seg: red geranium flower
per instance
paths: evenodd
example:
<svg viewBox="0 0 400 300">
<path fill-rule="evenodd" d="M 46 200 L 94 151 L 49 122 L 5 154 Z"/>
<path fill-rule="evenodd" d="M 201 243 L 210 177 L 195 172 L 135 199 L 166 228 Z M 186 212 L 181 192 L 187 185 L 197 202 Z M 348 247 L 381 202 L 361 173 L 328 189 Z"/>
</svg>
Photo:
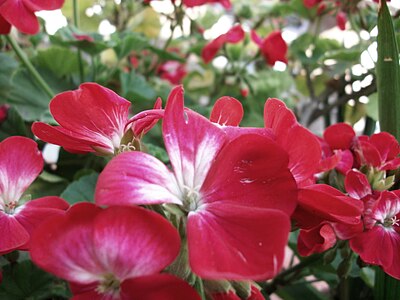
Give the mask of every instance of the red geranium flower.
<svg viewBox="0 0 400 300">
<path fill-rule="evenodd" d="M 184 64 L 181 63 L 177 61 L 174 61 L 170 60 L 172 61 L 167 61 L 162 64 L 158 67 L 157 73 L 159 74 L 161 78 L 166 80 L 170 82 L 172 84 L 177 85 L 181 83 L 183 78 L 186 76 L 187 72 Z"/>
<path fill-rule="evenodd" d="M 231 9 L 232 6 L 230 0 L 183 0 L 183 4 L 188 7 L 192 7 L 199 6 L 209 3 L 211 4 L 215 3 L 219 3 L 226 9 Z"/>
<path fill-rule="evenodd" d="M 350 246 L 353 251 L 359 254 L 362 260 L 367 263 L 380 266 L 389 275 L 399 280 L 400 278 L 400 190 L 392 192 L 385 191 L 379 194 L 378 199 L 369 198 L 366 209 L 364 213 L 364 232 L 357 235 L 350 240 Z"/>
<path fill-rule="evenodd" d="M 35 14 L 36 11 L 47 10 L 53 10 L 61 8 L 65 0 L 34 0 L 36 1 L 28 0 L 2 0 L 0 6 L 0 34 L 9 34 L 12 24 L 20 31 L 27 34 L 36 34 L 39 30 L 39 23 Z"/>
<path fill-rule="evenodd" d="M 133 118 L 133 120 L 128 120 L 130 102 L 119 96 L 112 91 L 95 83 L 86 83 L 81 85 L 79 90 L 63 92 L 54 97 L 50 103 L 50 110 L 54 118 L 61 126 L 53 126 L 40 122 L 35 122 L 32 126 L 32 132 L 39 138 L 44 141 L 64 147 L 67 151 L 75 153 L 83 153 L 94 152 L 100 155 L 113 155 L 119 151 L 123 137 L 132 128 L 133 136 L 139 138 L 153 126 L 162 115 L 161 106 L 161 102 L 157 101 L 154 110 L 146 111 L 142 112 Z"/>
<path fill-rule="evenodd" d="M 74 295 L 73 299 L 87 300 L 100 299 L 130 299 L 153 300 L 163 299 L 170 300 L 201 300 L 196 292 L 185 282 L 169 274 L 159 274 L 162 270 L 174 260 L 179 253 L 180 243 L 178 232 L 169 222 L 157 214 L 138 207 L 115 207 L 103 209 L 89 203 L 80 203 L 75 205 L 63 215 L 49 219 L 36 229 L 32 239 L 31 255 L 33 262 L 48 272 L 69 281 Z"/>
<path fill-rule="evenodd" d="M 288 47 L 286 43 L 283 39 L 280 31 L 276 31 L 272 32 L 265 38 L 261 39 L 253 29 L 251 32 L 251 38 L 260 48 L 260 50 L 265 60 L 268 65 L 272 66 L 278 61 L 282 62 L 287 64 L 287 55 Z"/>
<path fill-rule="evenodd" d="M 224 130 L 193 111 L 184 109 L 183 90 L 180 86 L 171 92 L 167 104 L 163 121 L 163 137 L 173 168 L 173 173 L 167 167 L 154 157 L 142 152 L 127 152 L 117 156 L 109 163 L 100 175 L 96 189 L 95 198 L 98 205 L 134 205 L 163 203 L 182 217 L 187 217 L 187 235 L 189 255 L 189 262 L 193 272 L 206 279 L 226 279 L 230 280 L 265 279 L 274 276 L 281 266 L 289 228 L 289 216 L 293 211 L 296 204 L 296 184 L 288 168 L 288 158 L 285 152 L 271 139 L 255 134 L 245 134 L 229 141 Z"/>
<path fill-rule="evenodd" d="M 207 44 L 202 50 L 202 51 L 201 55 L 205 63 L 209 63 L 223 46 L 224 44 L 229 43 L 233 44 L 238 43 L 244 39 L 245 35 L 245 33 L 242 28 L 240 24 L 233 27 L 227 32 L 226 33 L 221 35 Z"/>
<path fill-rule="evenodd" d="M 1 237 L 0 242 L 0 253 L 2 254 L 10 252 L 14 250 L 25 250 L 29 249 L 30 235 L 34 228 L 45 219 L 50 216 L 60 214 L 69 207 L 68 203 L 57 197 L 45 197 L 23 203 L 21 199 L 24 192 L 36 178 L 42 170 L 43 166 L 43 159 L 34 141 L 27 138 L 14 136 L 6 139 L 0 143 L 0 233 Z"/>
</svg>

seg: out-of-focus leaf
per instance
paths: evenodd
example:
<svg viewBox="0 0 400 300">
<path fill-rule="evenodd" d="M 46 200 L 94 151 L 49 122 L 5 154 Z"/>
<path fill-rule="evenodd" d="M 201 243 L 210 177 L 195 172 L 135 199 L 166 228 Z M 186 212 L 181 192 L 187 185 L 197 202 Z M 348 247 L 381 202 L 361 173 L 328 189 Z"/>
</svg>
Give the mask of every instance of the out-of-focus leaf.
<svg viewBox="0 0 400 300">
<path fill-rule="evenodd" d="M 103 37 L 97 33 L 85 33 L 88 37 L 93 39 L 93 41 L 83 40 L 78 40 L 74 34 L 82 34 L 71 26 L 66 26 L 57 31 L 55 35 L 50 36 L 50 41 L 54 44 L 59 45 L 65 47 L 69 47 L 73 46 L 91 55 L 96 55 L 108 48 L 111 47 L 109 44 L 103 41 Z"/>
<path fill-rule="evenodd" d="M 323 60 L 329 59 L 333 59 L 342 61 L 355 62 L 359 62 L 362 51 L 360 50 L 341 49 L 339 50 L 334 50 L 326 52 L 322 57 Z"/>
<path fill-rule="evenodd" d="M 117 54 L 118 58 L 121 59 L 129 54 L 133 51 L 140 51 L 148 47 L 149 45 L 147 38 L 142 35 L 138 33 L 129 33 L 124 35 L 121 39 L 116 41 L 117 43 L 114 49 Z"/>
<path fill-rule="evenodd" d="M 367 105 L 366 106 L 366 111 L 368 116 L 369 116 L 376 121 L 378 121 L 379 117 L 379 110 L 378 99 L 378 95 L 379 94 L 375 93 L 368 96 L 369 101 Z"/>
<path fill-rule="evenodd" d="M 26 260 L 19 263 L 11 265 L 7 265 L 3 267 L 3 279 L 0 286 L 0 299 L 5 300 L 37 299 L 44 299 L 55 295 L 49 295 L 49 291 L 52 289 L 54 278 L 53 276 L 41 270 L 28 260 Z"/>
<path fill-rule="evenodd" d="M 166 164 L 169 163 L 169 158 L 167 153 L 163 148 L 153 144 L 146 144 L 147 152 L 152 155 L 154 156 Z"/>
<path fill-rule="evenodd" d="M 32 137 L 31 133 L 27 128 L 24 122 L 24 121 L 17 111 L 12 107 L 10 107 L 7 112 L 7 116 L 6 120 L 1 123 L 0 126 L 0 140 L 2 140 L 10 136 L 17 135 L 21 136 Z"/>
<path fill-rule="evenodd" d="M 147 7 L 137 14 L 134 15 L 129 21 L 127 27 L 134 32 L 141 33 L 150 38 L 155 38 L 159 35 L 161 28 L 160 16 L 151 6 Z"/>
<path fill-rule="evenodd" d="M 394 29 L 391 16 L 387 6 L 386 1 L 379 1 L 381 2 L 378 18 L 378 36 L 377 40 L 378 46 L 378 60 L 376 65 L 377 79 L 377 86 L 379 105 L 379 121 L 382 130 L 390 133 L 396 137 L 399 142 L 400 140 L 400 78 L 399 53 Z M 399 295 L 395 298 L 400 298 L 400 283 L 398 289 Z"/>
<path fill-rule="evenodd" d="M 93 174 L 86 175 L 73 182 L 62 192 L 61 197 L 66 200 L 71 204 L 82 202 L 94 202 L 94 192 L 98 177 L 98 173 L 91 173 Z"/>
<path fill-rule="evenodd" d="M 61 77 L 73 73 L 77 73 L 79 70 L 79 63 L 78 58 L 76 53 L 68 49 L 57 46 L 54 46 L 44 50 L 40 50 L 36 58 L 38 65 L 51 71 L 55 76 Z"/>
<path fill-rule="evenodd" d="M 0 53 L 0 99 L 3 98 L 3 99 L 7 98 L 9 93 L 12 88 L 11 79 L 13 73 L 17 69 L 18 65 L 17 61 L 16 61 L 9 55 L 4 53 Z"/>
<path fill-rule="evenodd" d="M 155 101 L 157 95 L 155 91 L 142 75 L 138 74 L 133 70 L 129 73 L 121 73 L 120 76 L 122 92 L 122 96 L 127 99 L 133 101 L 147 101 L 152 100 L 150 101 Z"/>
<path fill-rule="evenodd" d="M 25 121 L 33 121 L 40 120 L 47 121 L 49 115 L 48 110 L 48 106 L 50 99 L 48 95 L 41 89 L 36 85 L 34 80 L 27 71 L 21 69 L 16 72 L 12 78 L 13 87 L 10 92 L 8 99 L 8 103 L 14 107 Z"/>
<path fill-rule="evenodd" d="M 314 300 L 328 300 L 328 297 L 324 295 L 313 287 L 313 286 L 309 284 L 299 283 L 300 284 L 295 284 L 283 287 L 277 291 L 278 296 L 282 298 L 284 300 L 297 300 L 301 299 Z"/>
</svg>

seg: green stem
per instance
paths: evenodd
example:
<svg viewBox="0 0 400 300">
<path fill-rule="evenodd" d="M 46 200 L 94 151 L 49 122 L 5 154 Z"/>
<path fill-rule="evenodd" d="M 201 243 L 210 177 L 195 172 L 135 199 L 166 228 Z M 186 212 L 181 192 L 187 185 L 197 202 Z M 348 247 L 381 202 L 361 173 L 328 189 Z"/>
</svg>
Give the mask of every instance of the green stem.
<svg viewBox="0 0 400 300">
<path fill-rule="evenodd" d="M 276 276 L 272 281 L 268 283 L 260 284 L 262 286 L 262 290 L 270 294 L 271 294 L 277 290 L 279 286 L 287 284 L 296 279 L 296 276 L 292 276 L 302 271 L 303 269 L 320 261 L 324 258 L 322 254 L 315 254 L 304 259 L 298 264 L 292 267 L 287 269 Z"/>
<path fill-rule="evenodd" d="M 206 300 L 205 292 L 204 290 L 204 286 L 201 278 L 200 277 L 196 277 L 195 286 L 195 288 L 200 296 L 202 300 Z"/>
<path fill-rule="evenodd" d="M 78 0 L 73 0 L 73 15 L 74 25 L 78 30 L 79 26 L 79 11 Z M 80 82 L 83 82 L 84 80 L 84 72 L 83 67 L 82 54 L 80 49 L 77 49 L 77 51 L 79 70 Z"/>
<path fill-rule="evenodd" d="M 7 41 L 11 46 L 21 61 L 25 66 L 29 72 L 35 79 L 39 85 L 46 93 L 50 98 L 54 98 L 54 93 L 35 68 L 30 61 L 26 55 L 20 47 L 17 42 L 12 36 L 8 35 L 5 36 L 5 37 Z"/>
</svg>

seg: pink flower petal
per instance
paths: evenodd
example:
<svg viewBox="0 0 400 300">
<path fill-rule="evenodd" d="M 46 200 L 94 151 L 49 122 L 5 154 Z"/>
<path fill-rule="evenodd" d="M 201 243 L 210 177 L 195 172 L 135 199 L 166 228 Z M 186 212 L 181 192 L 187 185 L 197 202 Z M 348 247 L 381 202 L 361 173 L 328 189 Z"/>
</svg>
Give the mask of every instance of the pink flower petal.
<svg viewBox="0 0 400 300">
<path fill-rule="evenodd" d="M 119 144 L 124 132 L 125 125 L 127 121 L 129 112 L 130 102 L 117 95 L 116 93 L 95 83 L 83 83 L 78 90 L 70 91 L 59 94 L 50 102 L 50 111 L 57 122 L 65 129 L 84 137 L 89 141 L 96 145 L 100 144 L 104 148 L 112 153 Z"/>
<path fill-rule="evenodd" d="M 277 138 L 278 142 L 283 139 L 291 127 L 296 126 L 297 122 L 293 112 L 286 107 L 285 103 L 278 99 L 271 98 L 266 101 L 264 109 L 264 123 L 266 128 L 271 128 L 275 134 Z"/>
<path fill-rule="evenodd" d="M 321 148 L 317 139 L 309 130 L 301 126 L 298 125 L 291 128 L 285 135 L 286 139 L 281 139 L 282 141 L 280 145 L 286 150 L 289 156 L 289 167 L 299 187 L 300 186 L 308 185 L 310 182 L 314 182 L 314 175 L 318 173 L 321 157 Z"/>
<path fill-rule="evenodd" d="M 61 215 L 69 208 L 69 204 L 64 200 L 58 197 L 50 196 L 29 201 L 22 206 L 17 208 L 15 215 L 16 220 L 22 225 L 27 232 L 31 235 L 33 231 L 37 226 L 48 218 L 57 215 Z M 26 250 L 29 249 L 29 242 L 18 248 Z"/>
<path fill-rule="evenodd" d="M 1 15 L 0 13 L 0 34 L 9 34 L 11 29 L 11 24 L 4 19 Z"/>
<path fill-rule="evenodd" d="M 36 178 L 42 170 L 43 166 L 43 159 L 37 147 L 37 145 L 33 140 L 23 137 L 14 136 L 6 139 L 0 143 L 0 205 L 2 206 L 8 203 L 17 203 L 23 193 Z"/>
<path fill-rule="evenodd" d="M 272 66 L 278 61 L 285 63 L 288 63 L 287 59 L 286 54 L 287 56 L 288 47 L 286 43 L 282 37 L 281 31 L 274 31 L 267 36 L 263 41 L 261 47 L 261 51 L 264 57 L 268 64 Z"/>
<path fill-rule="evenodd" d="M 0 254 L 4 254 L 12 251 L 17 249 L 25 244 L 29 241 L 29 234 L 14 216 L 7 214 L 3 212 L 0 212 L 0 237 L 1 235 L 0 244 Z"/>
<path fill-rule="evenodd" d="M 353 225 L 360 223 L 361 213 L 363 209 L 363 205 L 361 201 L 348 197 L 343 196 L 337 196 L 340 192 L 329 186 L 321 184 L 317 184 L 311 186 L 302 188 L 299 192 L 299 205 L 311 215 L 315 214 L 319 217 L 329 221 L 338 222 Z"/>
<path fill-rule="evenodd" d="M 323 135 L 326 142 L 330 145 L 331 149 L 335 150 L 336 149 L 342 149 L 340 150 L 350 149 L 351 146 L 354 138 L 355 138 L 355 133 L 352 127 L 349 125 L 345 123 L 339 123 L 331 126 L 326 129 Z"/>
<path fill-rule="evenodd" d="M 179 252 L 180 246 L 180 239 L 177 230 L 165 219 L 159 215 L 151 211 L 138 207 L 121 207 L 115 206 L 102 211 L 96 218 L 94 222 L 94 246 L 96 249 L 96 254 L 103 267 L 120 279 L 149 275 L 160 272 L 175 259 Z"/>
<path fill-rule="evenodd" d="M 293 177 L 288 168 L 288 158 L 285 152 L 274 141 L 259 135 L 250 134 L 241 136 L 231 142 L 221 150 L 210 170 L 209 174 L 201 189 L 200 193 L 205 203 L 216 202 L 223 206 L 225 201 L 247 206 L 278 209 L 283 211 L 289 215 L 293 212 L 296 205 L 297 193 L 297 186 Z"/>
<path fill-rule="evenodd" d="M 126 205 L 172 203 L 181 204 L 180 193 L 176 180 L 173 175 L 162 162 L 150 155 L 142 152 L 127 152 L 120 154 L 110 161 L 98 178 L 95 194 L 95 200 L 98 205 Z"/>
<path fill-rule="evenodd" d="M 5 0 L 0 7 L 0 15 L 9 23 L 14 26 L 19 30 L 24 33 L 29 34 L 36 34 L 39 30 L 39 23 L 33 11 L 26 6 L 23 0 Z"/>
<path fill-rule="evenodd" d="M 251 30 L 250 34 L 251 36 L 251 40 L 255 43 L 260 47 L 261 47 L 263 41 L 261 37 L 255 32 L 257 31 Z"/>
<path fill-rule="evenodd" d="M 244 39 L 245 35 L 245 33 L 240 24 L 234 26 L 225 34 L 226 36 L 226 42 L 229 43 L 238 43 Z"/>
<path fill-rule="evenodd" d="M 75 137 L 73 133 L 64 129 L 60 126 L 51 126 L 47 124 L 40 122 L 34 122 L 31 129 L 35 136 L 36 136 L 40 139 L 49 143 L 61 146 L 65 148 L 70 152 L 75 153 L 86 153 L 95 151 L 90 145 L 90 144 L 94 145 L 90 141 L 85 143 L 85 141 L 78 137 Z M 100 146 L 102 144 L 94 144 Z"/>
<path fill-rule="evenodd" d="M 121 299 L 132 300 L 130 299 L 151 300 L 200 300 L 200 296 L 196 292 L 188 283 L 177 277 L 167 274 L 157 274 L 154 275 L 125 280 L 121 286 Z"/>
<path fill-rule="evenodd" d="M 210 121 L 217 123 L 221 125 L 230 126 L 238 126 L 242 120 L 244 112 L 242 104 L 237 99 L 227 96 L 223 96 L 216 101 L 211 112 Z"/>
<path fill-rule="evenodd" d="M 219 128 L 201 115 L 189 110 L 184 110 L 183 102 L 184 100 L 182 87 L 174 88 L 168 98 L 163 121 L 163 133 L 164 141 L 175 175 L 180 187 L 186 186 L 192 188 L 201 186 L 216 156 L 226 140 L 226 136 L 223 130 Z"/>
<path fill-rule="evenodd" d="M 24 4 L 31 10 L 33 11 L 50 10 L 54 10 L 58 9 L 62 7 L 64 3 L 64 0 L 23 0 Z"/>
<path fill-rule="evenodd" d="M 350 240 L 350 246 L 353 251 L 360 255 L 361 259 L 367 263 L 376 265 L 383 266 L 384 269 L 389 267 L 394 261 L 394 254 L 397 260 L 400 255 L 393 253 L 398 252 L 400 244 L 397 242 L 398 238 L 396 237 L 397 233 L 391 233 L 386 231 L 383 226 L 375 226 L 370 230 L 366 231 L 358 235 Z M 396 245 L 396 247 L 392 246 Z"/>
<path fill-rule="evenodd" d="M 359 151 L 356 153 L 360 156 L 359 158 L 361 163 L 367 165 L 376 167 L 380 167 L 383 162 L 382 158 L 377 148 L 372 144 L 368 141 L 364 140 L 360 140 L 358 141 Z"/>
<path fill-rule="evenodd" d="M 101 262 L 96 254 L 97 249 L 94 245 L 93 237 L 94 229 L 92 225 L 95 218 L 102 210 L 89 203 L 80 203 L 71 207 L 66 214 L 51 218 L 40 224 L 32 235 L 30 252 L 33 262 L 46 271 L 66 280 L 83 284 L 88 284 L 96 282 L 101 279 L 101 276 L 105 271 Z"/>
<path fill-rule="evenodd" d="M 324 223 L 309 230 L 301 230 L 298 239 L 298 250 L 300 255 L 304 256 L 308 256 L 315 253 L 320 253 L 325 251 L 333 247 L 336 243 L 336 236 L 334 231 L 330 224 Z"/>
<path fill-rule="evenodd" d="M 226 35 L 222 35 L 206 44 L 204 48 L 202 49 L 201 56 L 202 57 L 204 62 L 207 64 L 212 61 L 212 60 L 216 55 L 218 52 L 226 42 Z"/>
<path fill-rule="evenodd" d="M 205 209 L 189 215 L 187 227 L 189 254 L 189 263 L 194 273 L 206 279 L 245 280 L 251 279 L 256 280 L 263 280 L 273 277 L 280 270 L 283 260 L 285 247 L 290 227 L 289 219 L 287 215 L 277 210 L 251 208 L 247 206 L 237 205 L 233 202 L 207 204 Z"/>
<path fill-rule="evenodd" d="M 356 199 L 361 199 L 367 196 L 372 194 L 372 190 L 369 182 L 365 174 L 355 170 L 351 170 L 347 172 L 345 179 L 345 186 L 346 190 L 349 195 L 350 196 Z"/>
</svg>

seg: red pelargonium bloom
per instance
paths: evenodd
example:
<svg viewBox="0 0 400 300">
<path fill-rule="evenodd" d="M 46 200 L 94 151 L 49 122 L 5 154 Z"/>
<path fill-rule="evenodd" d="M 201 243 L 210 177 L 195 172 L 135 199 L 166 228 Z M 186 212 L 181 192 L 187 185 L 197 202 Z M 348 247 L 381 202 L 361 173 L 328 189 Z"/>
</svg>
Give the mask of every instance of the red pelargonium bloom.
<svg viewBox="0 0 400 300">
<path fill-rule="evenodd" d="M 1 237 L 0 242 L 0 254 L 8 253 L 14 250 L 25 250 L 29 249 L 30 235 L 34 228 L 42 221 L 50 216 L 63 213 L 69 206 L 65 201 L 57 197 L 46 197 L 22 203 L 21 198 L 25 191 L 36 178 L 42 170 L 43 166 L 43 159 L 34 141 L 27 138 L 14 136 L 6 139 L 0 143 L 0 233 Z"/>
<path fill-rule="evenodd" d="M 177 61 L 174 61 L 170 60 L 172 61 L 167 61 L 160 65 L 157 71 L 157 72 L 161 78 L 166 80 L 170 82 L 172 84 L 176 85 L 180 84 L 187 73 L 185 66 L 185 65 Z"/>
<path fill-rule="evenodd" d="M 303 3 L 305 7 L 310 8 L 311 8 L 322 2 L 322 0 L 303 0 Z"/>
<path fill-rule="evenodd" d="M 154 110 L 146 111 L 134 117 L 134 122 L 128 118 L 130 102 L 119 96 L 112 91 L 95 83 L 83 83 L 78 90 L 64 92 L 57 95 L 50 101 L 50 110 L 54 118 L 61 126 L 53 126 L 40 122 L 35 122 L 32 126 L 32 132 L 39 138 L 44 141 L 64 147 L 67 151 L 75 153 L 83 153 L 94 152 L 100 155 L 112 155 L 120 150 L 122 140 L 125 134 L 132 128 L 134 137 L 139 137 L 152 127 L 163 114 L 160 110 L 161 102 L 157 102 Z M 143 126 L 143 122 L 149 126 L 150 127 Z"/>
<path fill-rule="evenodd" d="M 367 263 L 380 266 L 389 275 L 399 280 L 400 278 L 400 194 L 398 190 L 394 192 L 385 191 L 380 194 L 378 199 L 374 201 L 371 198 L 368 204 L 368 210 L 365 210 L 364 217 L 364 232 L 357 235 L 350 240 L 350 246 L 353 251 L 359 254 L 362 260 Z"/>
<path fill-rule="evenodd" d="M 214 3 L 218 3 L 222 5 L 225 9 L 231 9 L 232 6 L 230 0 L 183 0 L 183 4 L 187 7 L 191 7 L 200 6 L 208 3 L 212 4 Z"/>
<path fill-rule="evenodd" d="M 288 47 L 282 36 L 281 31 L 277 31 L 271 32 L 268 36 L 263 39 L 257 35 L 257 34 L 253 29 L 251 32 L 251 40 L 258 45 L 263 56 L 268 65 L 273 66 L 278 61 L 282 62 L 286 64 L 288 63 L 287 56 Z"/>
<path fill-rule="evenodd" d="M 241 135 L 250 133 L 259 135 L 273 139 L 282 147 L 289 156 L 289 167 L 299 187 L 314 183 L 314 174 L 318 172 L 321 150 L 318 141 L 314 135 L 310 131 L 299 124 L 294 115 L 281 100 L 275 99 L 267 99 L 264 109 L 264 118 L 265 128 L 255 128 L 237 127 L 243 117 L 243 108 L 241 103 L 237 100 L 231 97 L 222 97 L 216 101 L 209 120 L 222 126 L 230 139 L 234 139 Z"/>
<path fill-rule="evenodd" d="M 66 214 L 49 219 L 36 229 L 32 238 L 31 255 L 33 262 L 45 270 L 70 282 L 75 299 L 127 299 L 156 300 L 160 299 L 199 300 L 197 293 L 185 282 L 169 274 L 159 274 L 162 270 L 174 260 L 179 253 L 180 243 L 178 232 L 169 222 L 157 214 L 139 207 L 111 207 L 104 210 L 89 203 L 79 203 L 70 208 Z"/>
<path fill-rule="evenodd" d="M 320 184 L 316 184 L 303 188 L 299 191 L 299 204 L 293 216 L 297 223 L 297 226 L 301 228 L 298 240 L 298 250 L 301 255 L 306 256 L 315 253 L 320 253 L 330 248 L 336 243 L 336 239 L 347 240 L 351 238 L 362 231 L 361 215 L 364 207 L 363 202 L 346 196 L 342 193 L 331 186 Z"/>
<path fill-rule="evenodd" d="M 354 163 L 354 158 L 352 150 L 356 141 L 356 134 L 353 128 L 349 125 L 345 123 L 338 123 L 328 127 L 324 132 L 323 139 L 319 139 L 322 148 L 321 171 L 326 171 L 330 170 L 334 168 L 343 174 L 344 174 L 352 168 Z"/>
<path fill-rule="evenodd" d="M 189 262 L 193 272 L 206 279 L 226 279 L 230 280 L 265 279 L 274 276 L 281 267 L 289 229 L 289 216 L 295 208 L 297 195 L 295 182 L 288 168 L 288 157 L 284 150 L 271 139 L 255 134 L 245 134 L 229 141 L 224 130 L 193 111 L 184 109 L 183 88 L 177 87 L 171 93 L 168 100 L 163 121 L 163 136 L 173 169 L 173 173 L 162 163 L 154 157 L 142 152 L 127 152 L 117 156 L 109 163 L 100 175 L 96 188 L 95 199 L 99 205 L 135 205 L 165 203 L 166 207 L 182 216 L 187 216 L 187 235 L 189 255 Z"/>
<path fill-rule="evenodd" d="M 369 137 L 367 136 L 359 136 L 356 147 L 356 152 L 361 165 L 366 165 L 371 166 L 379 170 L 394 170 L 400 167 L 400 146 L 395 137 L 386 132 L 380 132 Z"/>
<path fill-rule="evenodd" d="M 65 0 L 34 0 L 36 1 L 28 0 L 2 0 L 0 3 L 0 34 L 9 34 L 11 27 L 11 25 L 16 27 L 20 31 L 27 34 L 36 34 L 39 30 L 39 23 L 35 14 L 36 11 L 47 10 L 53 10 L 61 8 Z"/>
<path fill-rule="evenodd" d="M 336 22 L 339 29 L 344 30 L 346 29 L 347 15 L 345 12 L 341 11 L 339 11 L 336 15 Z"/>
<path fill-rule="evenodd" d="M 245 33 L 240 24 L 233 27 L 227 32 L 226 33 L 221 35 L 207 44 L 202 50 L 202 51 L 201 55 L 205 63 L 207 63 L 211 62 L 221 48 L 222 48 L 224 44 L 229 43 L 233 44 L 238 43 L 244 39 L 245 35 Z"/>
</svg>

